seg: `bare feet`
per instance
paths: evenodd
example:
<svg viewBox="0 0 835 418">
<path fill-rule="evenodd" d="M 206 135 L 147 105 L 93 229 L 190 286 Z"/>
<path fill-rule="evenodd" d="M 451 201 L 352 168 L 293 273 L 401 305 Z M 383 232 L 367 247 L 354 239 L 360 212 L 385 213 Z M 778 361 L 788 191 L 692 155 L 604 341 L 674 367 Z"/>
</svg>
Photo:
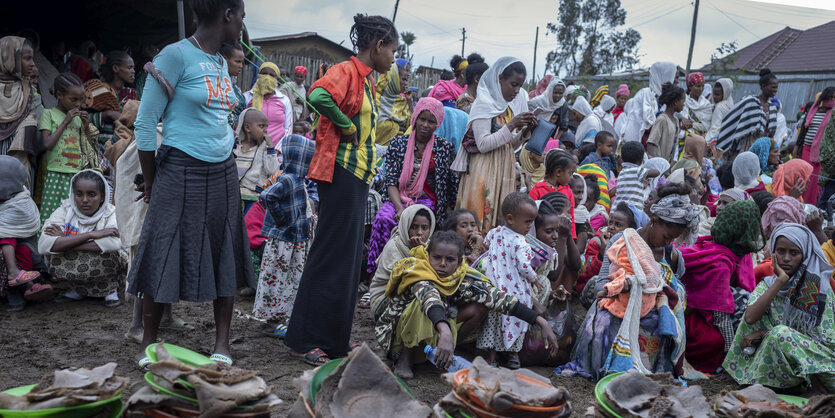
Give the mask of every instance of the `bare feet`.
<svg viewBox="0 0 835 418">
<path fill-rule="evenodd" d="M 411 360 L 408 355 L 401 355 L 398 359 L 394 366 L 394 371 L 396 375 L 403 379 L 411 379 L 414 377 L 414 373 L 412 369 Z"/>
</svg>

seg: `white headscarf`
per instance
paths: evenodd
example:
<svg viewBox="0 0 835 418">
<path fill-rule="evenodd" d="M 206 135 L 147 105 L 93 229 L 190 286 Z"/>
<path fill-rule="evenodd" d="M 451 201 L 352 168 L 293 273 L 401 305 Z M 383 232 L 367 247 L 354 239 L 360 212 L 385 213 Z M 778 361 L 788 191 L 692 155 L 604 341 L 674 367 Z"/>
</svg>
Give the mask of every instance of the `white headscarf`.
<svg viewBox="0 0 835 418">
<path fill-rule="evenodd" d="M 104 199 L 100 207 L 92 216 L 85 216 L 77 206 L 73 194 L 72 186 L 70 188 L 69 197 L 66 201 L 69 207 L 66 213 L 64 226 L 68 226 L 73 229 L 79 234 L 87 233 L 94 230 L 98 222 L 104 217 L 112 215 L 115 211 L 114 205 L 110 203 L 112 200 L 112 190 L 105 178 L 99 171 L 88 169 L 81 171 L 73 176 L 70 184 L 73 185 L 77 177 L 83 173 L 88 172 L 94 173 L 101 179 L 105 186 L 105 194 Z"/>
<path fill-rule="evenodd" d="M 553 91 L 555 87 L 559 85 L 565 88 L 564 82 L 558 77 L 554 76 L 550 81 L 544 92 L 540 95 L 529 100 L 528 105 L 529 109 L 541 108 L 547 113 L 551 113 L 560 108 L 565 104 L 565 93 L 558 103 L 553 101 Z"/>
<path fill-rule="evenodd" d="M 650 190 L 657 188 L 658 183 L 661 177 L 666 171 L 670 169 L 670 164 L 668 160 L 664 158 L 658 157 L 648 159 L 642 166 L 643 168 L 649 170 L 658 170 L 660 174 L 654 178 L 650 178 L 649 182 L 649 186 Z"/>
<path fill-rule="evenodd" d="M 593 111 L 592 107 L 588 102 L 585 97 L 579 96 L 575 99 L 574 103 L 571 107 L 571 109 L 576 111 L 583 115 L 583 116 L 588 117 Z"/>
<path fill-rule="evenodd" d="M 615 106 L 617 102 L 616 101 L 613 97 L 608 95 L 604 95 L 601 100 L 599 106 L 598 104 L 598 108 L 602 109 L 605 112 L 610 112 Z"/>
<path fill-rule="evenodd" d="M 478 119 L 491 119 L 502 114 L 510 107 L 515 116 L 528 110 L 527 99 L 527 94 L 522 88 L 511 102 L 506 101 L 502 93 L 501 85 L 499 77 L 507 67 L 520 60 L 514 57 L 502 57 L 497 60 L 481 77 L 477 90 L 477 96 L 472 105 L 468 121 L 468 125 Z"/>
<path fill-rule="evenodd" d="M 583 185 L 583 195 L 580 201 L 574 209 L 575 223 L 578 224 L 584 224 L 588 222 L 591 217 L 589 212 L 585 204 L 587 200 L 588 196 L 588 192 L 585 181 L 584 177 L 578 173 L 574 173 L 573 176 L 580 179 Z"/>
<path fill-rule="evenodd" d="M 670 62 L 654 62 L 650 68 L 649 81 L 649 86 L 653 93 L 658 97 L 661 93 L 663 84 L 668 83 L 672 83 L 674 80 L 678 70 L 678 66 L 674 63 Z"/>
<path fill-rule="evenodd" d="M 732 171 L 734 178 L 734 187 L 744 190 L 747 190 L 755 187 L 759 184 L 758 177 L 759 177 L 761 168 L 759 158 L 757 155 L 749 151 L 746 151 L 739 154 L 733 162 Z"/>
</svg>

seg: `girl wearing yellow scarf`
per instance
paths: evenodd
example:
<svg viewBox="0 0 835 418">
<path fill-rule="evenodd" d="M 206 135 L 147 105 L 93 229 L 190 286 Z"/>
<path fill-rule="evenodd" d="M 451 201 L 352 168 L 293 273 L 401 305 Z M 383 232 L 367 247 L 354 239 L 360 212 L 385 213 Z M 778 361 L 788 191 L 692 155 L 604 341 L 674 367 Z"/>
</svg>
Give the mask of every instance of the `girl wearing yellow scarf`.
<svg viewBox="0 0 835 418">
<path fill-rule="evenodd" d="M 480 273 L 468 267 L 464 260 L 464 241 L 453 231 L 440 231 L 432 236 L 428 247 L 419 246 L 412 249 L 409 257 L 400 261 L 394 266 L 381 313 L 376 322 L 375 335 L 380 345 L 395 360 L 394 372 L 402 378 L 413 378 L 412 363 L 425 361 L 421 351 L 425 345 L 437 346 L 438 365 L 445 367 L 451 362 L 454 349 L 459 333 L 462 337 L 477 330 L 489 310 L 518 318 L 541 327 L 548 346 L 556 351 L 557 344 L 556 339 L 545 319 L 510 295 L 497 289 Z M 451 306 L 458 307 L 457 314 L 451 318 L 447 315 Z"/>
<path fill-rule="evenodd" d="M 255 109 L 262 110 L 264 98 L 274 94 L 278 84 L 278 76 L 280 75 L 280 71 L 277 65 L 271 62 L 264 62 L 260 67 L 258 77 L 255 84 L 252 89 L 252 105 Z"/>
</svg>

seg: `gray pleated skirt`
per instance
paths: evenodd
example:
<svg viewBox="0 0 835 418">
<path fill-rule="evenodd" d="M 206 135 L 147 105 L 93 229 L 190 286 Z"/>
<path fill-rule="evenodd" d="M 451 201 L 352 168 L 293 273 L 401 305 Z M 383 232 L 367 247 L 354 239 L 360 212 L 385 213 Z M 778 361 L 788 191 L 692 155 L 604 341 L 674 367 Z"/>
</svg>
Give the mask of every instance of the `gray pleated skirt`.
<svg viewBox="0 0 835 418">
<path fill-rule="evenodd" d="M 135 258 L 128 279 L 128 291 L 134 294 L 140 292 L 160 303 L 174 303 L 180 301 L 203 302 L 236 295 L 238 288 L 245 286 L 256 287 L 249 251 L 249 245 L 243 217 L 236 164 L 233 155 L 221 163 L 210 163 L 199 160 L 175 148 L 163 146 L 157 151 L 156 170 L 150 204 L 144 223 Z"/>
</svg>

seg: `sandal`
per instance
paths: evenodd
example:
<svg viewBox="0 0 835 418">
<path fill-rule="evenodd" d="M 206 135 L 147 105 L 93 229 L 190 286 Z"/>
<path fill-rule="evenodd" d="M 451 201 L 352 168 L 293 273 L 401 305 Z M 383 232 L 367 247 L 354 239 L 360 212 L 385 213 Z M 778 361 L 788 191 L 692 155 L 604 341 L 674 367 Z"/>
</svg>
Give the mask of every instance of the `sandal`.
<svg viewBox="0 0 835 418">
<path fill-rule="evenodd" d="M 282 339 L 286 336 L 287 332 L 287 328 L 288 328 L 286 324 L 278 324 L 272 331 L 260 330 L 259 332 L 262 334 Z"/>
<path fill-rule="evenodd" d="M 349 353 L 360 347 L 360 344 L 358 344 L 352 340 L 349 340 L 349 349 L 348 351 Z"/>
<path fill-rule="evenodd" d="M 509 353 L 508 356 L 507 364 L 507 368 L 513 370 L 517 370 L 521 368 L 520 358 L 519 357 L 518 353 Z"/>
<path fill-rule="evenodd" d="M 137 361 L 137 366 L 140 370 L 144 371 L 148 371 L 148 367 L 152 362 L 152 361 L 148 356 L 144 356 Z"/>
<path fill-rule="evenodd" d="M 370 307 L 370 300 L 371 296 L 370 293 L 365 293 L 360 299 L 358 303 L 358 307 L 364 309 L 369 309 Z"/>
<path fill-rule="evenodd" d="M 111 300 L 105 299 L 104 304 L 107 307 L 112 308 L 117 307 L 121 305 L 121 301 L 118 299 Z"/>
<path fill-rule="evenodd" d="M 209 358 L 213 361 L 217 363 L 223 363 L 229 366 L 232 366 L 234 362 L 232 358 L 230 356 L 219 353 L 213 353 Z"/>
<path fill-rule="evenodd" d="M 325 364 L 331 360 L 325 352 L 319 348 L 316 348 L 311 350 L 306 353 L 300 353 L 293 351 L 290 352 L 291 356 L 302 359 L 306 363 L 313 366 L 317 367 L 321 366 Z"/>
<path fill-rule="evenodd" d="M 20 270 L 19 273 L 15 278 L 8 281 L 8 286 L 11 287 L 17 286 L 28 283 L 40 277 L 40 272 L 36 271 L 32 271 Z"/>
<path fill-rule="evenodd" d="M 29 289 L 24 292 L 24 299 L 30 301 L 41 301 L 49 299 L 53 297 L 53 290 L 52 286 L 48 284 L 34 283 Z"/>
</svg>

